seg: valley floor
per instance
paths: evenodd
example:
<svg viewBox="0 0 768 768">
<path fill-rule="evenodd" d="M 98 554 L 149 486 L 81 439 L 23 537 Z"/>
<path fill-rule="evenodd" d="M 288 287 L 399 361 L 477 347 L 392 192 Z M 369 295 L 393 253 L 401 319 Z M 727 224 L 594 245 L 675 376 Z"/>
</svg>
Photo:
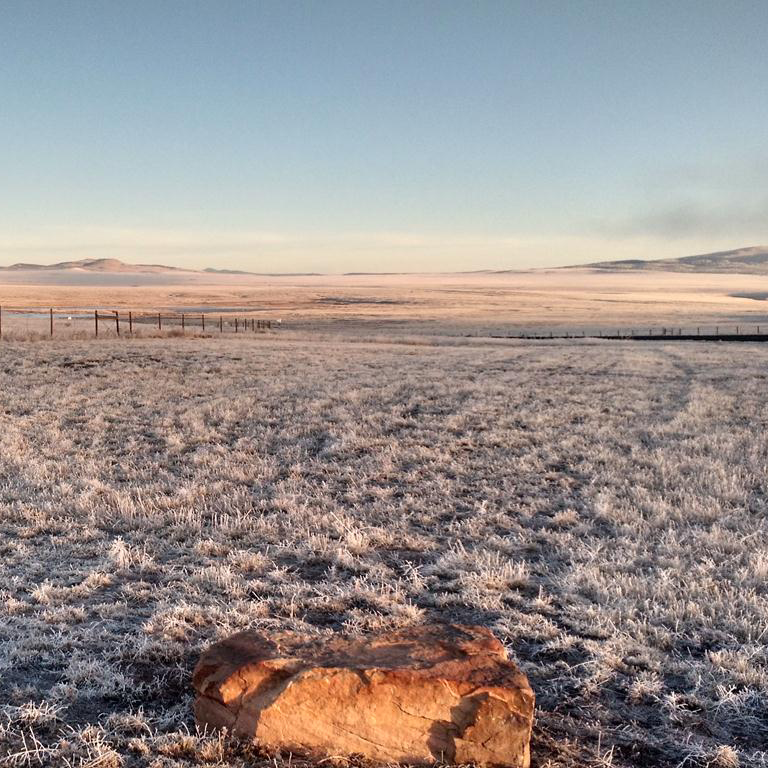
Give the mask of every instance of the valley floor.
<svg viewBox="0 0 768 768">
<path fill-rule="evenodd" d="M 278 338 L 5 343 L 0 357 L 0 765 L 246 766 L 270 759 L 217 738 L 194 733 L 189 675 L 201 650 L 213 640 L 245 627 L 355 633 L 438 620 L 481 624 L 496 632 L 529 677 L 538 698 L 532 755 L 534 766 L 768 766 L 768 636 L 768 345 L 557 342 L 349 343 Z"/>
</svg>

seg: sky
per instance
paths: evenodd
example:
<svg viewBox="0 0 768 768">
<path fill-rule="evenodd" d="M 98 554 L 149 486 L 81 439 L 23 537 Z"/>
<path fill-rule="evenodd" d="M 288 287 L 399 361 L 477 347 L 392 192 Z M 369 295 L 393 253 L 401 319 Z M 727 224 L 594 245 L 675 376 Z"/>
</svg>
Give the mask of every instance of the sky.
<svg viewBox="0 0 768 768">
<path fill-rule="evenodd" d="M 662 258 L 768 243 L 768 3 L 745 1 L 453 1 L 260 2 L 0 0 L 0 264 L 104 257 L 198 268 L 207 266 L 269 272 L 438 271 L 543 267 L 619 258 Z"/>
</svg>

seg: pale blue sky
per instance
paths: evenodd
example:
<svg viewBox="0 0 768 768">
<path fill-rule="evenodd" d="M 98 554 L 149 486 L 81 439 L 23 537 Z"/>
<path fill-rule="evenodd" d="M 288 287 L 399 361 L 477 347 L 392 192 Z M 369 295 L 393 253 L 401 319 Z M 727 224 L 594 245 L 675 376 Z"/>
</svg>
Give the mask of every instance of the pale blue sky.
<svg viewBox="0 0 768 768">
<path fill-rule="evenodd" d="M 0 0 L 0 263 L 101 256 L 193 266 L 238 267 L 263 271 L 433 270 L 544 266 L 607 258 L 670 256 L 768 242 L 768 2 L 224 2 Z"/>
</svg>

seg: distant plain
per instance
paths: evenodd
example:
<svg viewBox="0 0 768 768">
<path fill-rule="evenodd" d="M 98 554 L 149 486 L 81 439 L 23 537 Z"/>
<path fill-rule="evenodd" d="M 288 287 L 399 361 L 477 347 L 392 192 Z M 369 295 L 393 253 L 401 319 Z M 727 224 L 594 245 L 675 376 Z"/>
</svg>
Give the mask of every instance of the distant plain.
<svg viewBox="0 0 768 768">
<path fill-rule="evenodd" d="M 142 311 L 190 311 L 234 309 L 255 317 L 280 318 L 287 329 L 350 333 L 398 334 L 405 333 L 487 336 L 549 331 L 564 332 L 675 327 L 756 325 L 768 323 L 768 275 L 644 272 L 614 272 L 583 269 L 475 273 L 275 276 L 184 273 L 153 274 L 21 271 L 0 273 L 0 304 L 7 308 L 67 308 L 89 312 L 96 308 Z M 27 321 L 23 328 L 37 330 Z"/>
</svg>

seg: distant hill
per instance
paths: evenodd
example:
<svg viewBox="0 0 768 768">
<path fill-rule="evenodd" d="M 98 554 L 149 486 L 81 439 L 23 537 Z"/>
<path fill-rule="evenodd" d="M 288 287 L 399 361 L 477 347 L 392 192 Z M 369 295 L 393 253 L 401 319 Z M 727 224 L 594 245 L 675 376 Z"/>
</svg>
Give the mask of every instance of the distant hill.
<svg viewBox="0 0 768 768">
<path fill-rule="evenodd" d="M 87 259 L 59 262 L 46 265 L 26 263 L 18 263 L 5 267 L 0 267 L 0 271 L 81 271 L 105 273 L 155 273 L 178 272 L 190 272 L 196 270 L 187 270 L 169 266 L 153 264 L 129 264 L 116 259 L 101 258 L 97 259 Z"/>
<path fill-rule="evenodd" d="M 236 275 L 245 275 L 254 274 L 254 273 L 242 270 L 212 268 L 208 267 L 203 270 L 203 272 L 211 274 Z"/>
<path fill-rule="evenodd" d="M 733 250 L 688 256 L 672 259 L 648 260 L 624 260 L 590 263 L 579 267 L 605 271 L 665 271 L 693 273 L 732 273 L 768 275 L 768 246 L 752 246 Z"/>
<path fill-rule="evenodd" d="M 181 276 L 186 275 L 202 275 L 233 276 L 244 275 L 277 277 L 278 276 L 298 276 L 317 275 L 321 273 L 270 273 L 254 272 L 242 270 L 210 267 L 200 270 L 182 268 L 159 264 L 140 264 L 128 263 L 112 258 L 97 258 L 65 261 L 48 264 L 25 263 L 21 262 L 6 266 L 0 266 L 0 273 L 17 272 L 40 272 L 51 273 L 60 272 L 67 276 L 71 279 L 73 275 L 85 273 L 95 273 L 104 275 L 115 274 L 153 274 L 157 275 L 168 274 Z M 56 276 L 47 275 L 49 279 Z"/>
</svg>

